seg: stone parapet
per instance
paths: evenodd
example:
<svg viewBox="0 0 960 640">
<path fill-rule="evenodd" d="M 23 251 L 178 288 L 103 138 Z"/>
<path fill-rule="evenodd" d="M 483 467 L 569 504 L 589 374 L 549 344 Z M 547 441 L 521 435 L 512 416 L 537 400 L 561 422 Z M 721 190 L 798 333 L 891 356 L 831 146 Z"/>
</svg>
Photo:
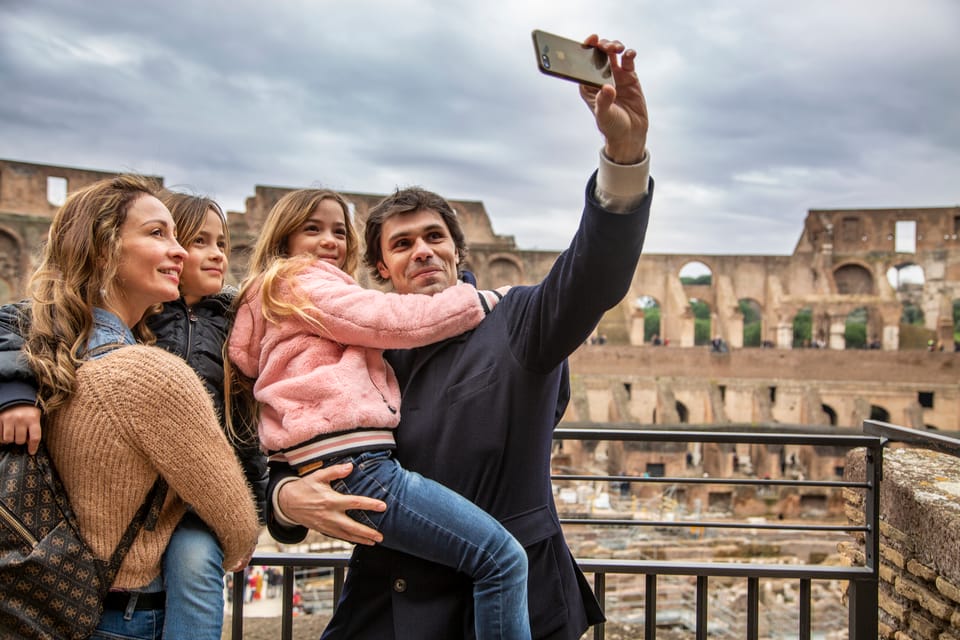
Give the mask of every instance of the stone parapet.
<svg viewBox="0 0 960 640">
<path fill-rule="evenodd" d="M 925 450 L 900 448 L 885 451 L 881 489 L 880 529 L 879 636 L 897 640 L 952 640 L 960 637 L 960 497 L 960 458 Z M 847 456 L 845 475 L 846 481 L 861 482 L 865 480 L 865 450 L 857 449 Z M 852 564 L 863 564 L 863 535 L 854 535 L 855 544 L 841 544 L 838 551 Z M 844 496 L 849 514 L 862 513 L 863 493 L 858 490 L 845 490 Z M 861 524 L 863 519 L 850 518 L 853 524 Z"/>
</svg>

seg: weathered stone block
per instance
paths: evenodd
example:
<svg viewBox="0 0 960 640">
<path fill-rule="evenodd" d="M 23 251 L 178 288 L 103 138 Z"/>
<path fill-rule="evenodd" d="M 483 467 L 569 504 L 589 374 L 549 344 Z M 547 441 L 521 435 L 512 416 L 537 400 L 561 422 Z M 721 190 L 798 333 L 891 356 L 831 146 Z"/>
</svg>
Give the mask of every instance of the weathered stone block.
<svg viewBox="0 0 960 640">
<path fill-rule="evenodd" d="M 916 582 L 900 574 L 895 581 L 895 591 L 896 593 L 913 602 L 920 603 L 922 600 L 922 587 Z"/>
<path fill-rule="evenodd" d="M 880 556 L 898 568 L 902 570 L 905 568 L 905 560 L 903 554 L 888 545 L 881 543 L 880 546 Z"/>
<path fill-rule="evenodd" d="M 899 543 L 903 543 L 908 541 L 909 537 L 904 533 L 893 526 L 882 520 L 880 522 L 880 527 L 881 535 L 889 541 L 895 541 Z"/>
<path fill-rule="evenodd" d="M 937 640 L 939 635 L 945 630 L 942 625 L 927 618 L 926 616 L 914 613 L 910 615 L 908 623 L 908 628 L 913 638 L 920 638 L 923 640 Z"/>
<path fill-rule="evenodd" d="M 895 598 L 886 592 L 881 590 L 878 594 L 878 606 L 885 611 L 898 621 L 904 621 L 906 609 L 900 598 Z"/>
<path fill-rule="evenodd" d="M 960 587 L 942 576 L 938 576 L 935 581 L 936 588 L 940 593 L 956 603 L 960 604 Z"/>
<path fill-rule="evenodd" d="M 936 571 L 930 567 L 918 561 L 912 559 L 907 561 L 907 571 L 916 576 L 928 582 L 932 582 L 936 579 L 937 575 Z"/>
<path fill-rule="evenodd" d="M 887 563 L 881 562 L 879 568 L 879 576 L 882 581 L 891 585 L 895 583 L 897 575 L 899 575 L 896 569 Z"/>
</svg>

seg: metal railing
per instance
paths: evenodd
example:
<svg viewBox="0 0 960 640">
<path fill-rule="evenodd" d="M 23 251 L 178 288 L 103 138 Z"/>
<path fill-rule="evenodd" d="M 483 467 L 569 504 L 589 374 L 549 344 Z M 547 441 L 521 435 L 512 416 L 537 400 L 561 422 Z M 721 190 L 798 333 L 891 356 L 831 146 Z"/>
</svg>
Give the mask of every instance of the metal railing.
<svg viewBox="0 0 960 640">
<path fill-rule="evenodd" d="M 863 426 L 864 434 L 810 433 L 719 432 L 704 430 L 638 430 L 627 428 L 563 428 L 555 431 L 556 440 L 738 444 L 823 446 L 845 449 L 866 448 L 864 482 L 740 477 L 733 478 L 665 477 L 564 474 L 552 476 L 555 481 L 586 481 L 677 484 L 743 485 L 761 487 L 784 486 L 800 488 L 850 488 L 865 492 L 863 525 L 733 522 L 718 520 L 642 520 L 611 518 L 561 518 L 564 525 L 652 527 L 698 527 L 710 529 L 777 530 L 817 533 L 838 532 L 863 533 L 865 561 L 862 566 L 834 566 L 814 564 L 778 564 L 747 562 L 679 562 L 594 558 L 577 558 L 582 571 L 593 576 L 594 592 L 604 606 L 608 575 L 644 575 L 644 637 L 649 640 L 656 638 L 658 578 L 668 576 L 691 576 L 696 578 L 695 628 L 697 640 L 708 638 L 708 587 L 710 578 L 733 578 L 746 580 L 747 595 L 745 623 L 747 639 L 759 638 L 760 580 L 785 580 L 798 582 L 798 638 L 811 639 L 812 580 L 848 581 L 848 637 L 852 640 L 875 640 L 878 628 L 879 506 L 883 448 L 890 441 L 902 441 L 960 456 L 960 440 L 869 420 Z M 326 567 L 333 570 L 332 606 L 339 600 L 349 556 L 333 553 L 257 553 L 250 564 L 283 567 L 281 627 L 281 640 L 292 639 L 294 568 Z M 232 639 L 241 640 L 243 627 L 244 573 L 234 575 L 232 598 Z M 594 640 L 604 640 L 605 628 L 602 624 L 594 627 Z"/>
</svg>

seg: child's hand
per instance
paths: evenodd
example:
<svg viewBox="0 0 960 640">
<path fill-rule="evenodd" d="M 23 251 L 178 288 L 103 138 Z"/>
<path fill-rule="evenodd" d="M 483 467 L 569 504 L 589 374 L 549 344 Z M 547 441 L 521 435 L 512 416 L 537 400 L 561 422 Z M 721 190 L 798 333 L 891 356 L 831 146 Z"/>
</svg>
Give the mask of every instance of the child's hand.
<svg viewBox="0 0 960 640">
<path fill-rule="evenodd" d="M 41 427 L 40 422 L 41 412 L 38 407 L 24 404 L 11 407 L 0 412 L 0 443 L 5 444 L 13 443 L 20 444 L 27 444 L 28 453 L 32 455 L 36 453 L 41 439 Z"/>
</svg>

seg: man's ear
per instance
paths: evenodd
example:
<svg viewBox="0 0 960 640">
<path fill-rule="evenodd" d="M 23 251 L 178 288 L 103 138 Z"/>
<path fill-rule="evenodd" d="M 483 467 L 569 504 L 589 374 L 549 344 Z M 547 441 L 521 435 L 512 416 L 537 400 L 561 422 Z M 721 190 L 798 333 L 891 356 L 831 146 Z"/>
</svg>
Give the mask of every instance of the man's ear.
<svg viewBox="0 0 960 640">
<path fill-rule="evenodd" d="M 378 272 L 381 277 L 386 280 L 390 280 L 390 274 L 384 263 L 381 261 L 377 261 L 377 264 L 376 264 Z"/>
</svg>

